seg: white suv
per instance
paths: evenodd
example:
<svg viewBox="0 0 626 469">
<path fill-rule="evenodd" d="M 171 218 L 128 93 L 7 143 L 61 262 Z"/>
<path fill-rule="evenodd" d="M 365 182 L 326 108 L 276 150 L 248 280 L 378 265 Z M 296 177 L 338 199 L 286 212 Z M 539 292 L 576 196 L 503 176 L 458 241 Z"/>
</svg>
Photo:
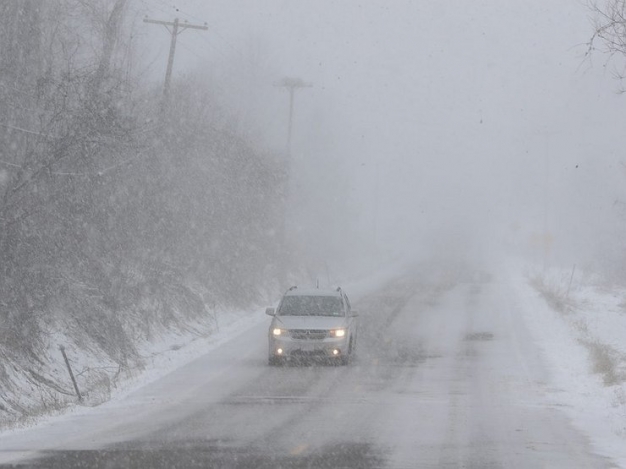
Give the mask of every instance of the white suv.
<svg viewBox="0 0 626 469">
<path fill-rule="evenodd" d="M 273 317 L 269 330 L 269 365 L 278 365 L 289 359 L 297 359 L 316 358 L 336 361 L 343 365 L 347 364 L 355 349 L 357 337 L 357 314 L 351 307 L 348 298 L 340 288 L 333 290 L 308 289 L 304 290 L 292 286 L 282 298 L 277 309 L 267 307 L 266 314 Z"/>
</svg>

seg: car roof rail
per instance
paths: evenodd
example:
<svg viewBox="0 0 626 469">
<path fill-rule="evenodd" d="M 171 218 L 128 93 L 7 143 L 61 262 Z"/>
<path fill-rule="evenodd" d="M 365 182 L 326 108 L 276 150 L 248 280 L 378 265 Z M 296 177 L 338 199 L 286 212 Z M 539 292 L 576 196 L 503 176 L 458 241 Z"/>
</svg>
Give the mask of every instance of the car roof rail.
<svg viewBox="0 0 626 469">
<path fill-rule="evenodd" d="M 291 291 L 295 289 L 297 289 L 297 285 L 293 285 L 295 286 L 291 286 L 287 291 Z"/>
</svg>

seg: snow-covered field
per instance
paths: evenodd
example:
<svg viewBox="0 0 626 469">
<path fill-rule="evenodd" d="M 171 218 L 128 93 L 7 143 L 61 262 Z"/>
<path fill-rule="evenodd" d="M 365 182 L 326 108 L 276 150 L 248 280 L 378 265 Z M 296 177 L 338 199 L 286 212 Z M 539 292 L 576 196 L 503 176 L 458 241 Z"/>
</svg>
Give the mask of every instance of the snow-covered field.
<svg viewBox="0 0 626 469">
<path fill-rule="evenodd" d="M 622 466 L 626 468 L 626 287 L 599 280 L 595 277 L 575 272 L 572 281 L 572 270 L 551 269 L 546 272 L 531 269 L 512 278 L 519 297 L 525 302 L 519 308 L 526 313 L 526 322 L 552 371 L 553 387 L 550 392 L 551 399 L 563 408 L 572 419 L 575 425 L 591 438 L 594 445 L 599 451 L 618 459 Z"/>
</svg>

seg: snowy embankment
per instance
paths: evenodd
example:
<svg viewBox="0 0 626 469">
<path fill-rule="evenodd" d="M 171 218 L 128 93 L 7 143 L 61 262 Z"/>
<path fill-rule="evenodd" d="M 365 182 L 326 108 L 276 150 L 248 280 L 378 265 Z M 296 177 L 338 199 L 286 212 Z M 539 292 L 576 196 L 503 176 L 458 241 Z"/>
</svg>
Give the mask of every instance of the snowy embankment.
<svg viewBox="0 0 626 469">
<path fill-rule="evenodd" d="M 98 342 L 88 335 L 73 321 L 60 317 L 46 324 L 47 332 L 36 356 L 32 354 L 28 355 L 10 350 L 0 350 L 8 359 L 9 363 L 3 363 L 5 372 L 0 378 L 0 429 L 26 426 L 44 418 L 66 412 L 77 404 L 81 407 L 93 407 L 161 375 L 192 359 L 222 335 L 224 330 L 229 330 L 248 319 L 251 313 L 243 311 L 207 311 L 206 315 L 182 319 L 180 314 L 175 322 L 152 322 L 149 337 L 132 335 L 137 329 L 129 318 L 121 327 L 122 337 L 132 349 L 132 355 L 127 358 L 118 354 L 119 343 L 109 336 Z M 77 395 L 60 347 L 64 347 L 81 399 Z M 103 337 L 111 331 L 105 322 L 101 327 Z"/>
<path fill-rule="evenodd" d="M 622 467 L 626 467 L 626 339 L 626 287 L 612 284 L 594 277 L 570 271 L 552 269 L 544 273 L 539 270 L 516 276 L 513 282 L 517 299 L 524 304 L 519 305 L 526 316 L 528 326 L 544 354 L 551 369 L 556 389 L 550 389 L 548 396 L 556 406 L 563 407 L 577 427 L 589 436 L 597 450 L 619 461 Z"/>
<path fill-rule="evenodd" d="M 213 310 L 207 316 L 190 318 L 171 327 L 153 327 L 149 340 L 144 337 L 138 338 L 132 345 L 139 359 L 122 366 L 97 344 L 90 343 L 70 328 L 57 326 L 49 331 L 43 353 L 36 360 L 37 368 L 33 369 L 31 360 L 15 358 L 11 366 L 4 367 L 8 372 L 0 378 L 0 432 L 20 428 L 48 420 L 58 418 L 62 414 L 72 414 L 88 412 L 88 408 L 112 400 L 120 399 L 132 391 L 156 380 L 264 321 L 270 322 L 264 312 L 265 307 L 278 300 L 279 292 L 268 294 L 268 304 L 253 306 L 244 310 Z M 380 269 L 373 274 L 342 278 L 339 283 L 343 286 L 353 300 L 357 300 L 401 273 L 406 267 L 402 262 Z M 79 403 L 59 346 L 64 346 L 83 399 Z"/>
</svg>

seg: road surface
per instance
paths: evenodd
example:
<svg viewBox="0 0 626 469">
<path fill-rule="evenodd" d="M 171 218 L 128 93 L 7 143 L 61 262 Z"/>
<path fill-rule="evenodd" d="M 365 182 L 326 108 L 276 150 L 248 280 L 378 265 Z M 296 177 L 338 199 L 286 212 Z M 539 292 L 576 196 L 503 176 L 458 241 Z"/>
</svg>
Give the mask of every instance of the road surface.
<svg viewBox="0 0 626 469">
<path fill-rule="evenodd" d="M 613 468 L 612 462 L 595 454 L 586 437 L 570 425 L 561 408 L 550 400 L 550 380 L 541 356 L 529 334 L 513 290 L 503 278 L 466 280 L 445 274 L 414 273 L 398 279 L 355 303 L 360 315 L 360 332 L 356 359 L 347 367 L 319 365 L 268 367 L 266 334 L 269 322 L 249 328 L 206 355 L 117 402 L 105 404 L 84 415 L 64 419 L 53 427 L 38 428 L 0 438 L 0 467 L 73 468 L 178 468 L 211 467 L 240 468 L 508 468 Z"/>
</svg>

